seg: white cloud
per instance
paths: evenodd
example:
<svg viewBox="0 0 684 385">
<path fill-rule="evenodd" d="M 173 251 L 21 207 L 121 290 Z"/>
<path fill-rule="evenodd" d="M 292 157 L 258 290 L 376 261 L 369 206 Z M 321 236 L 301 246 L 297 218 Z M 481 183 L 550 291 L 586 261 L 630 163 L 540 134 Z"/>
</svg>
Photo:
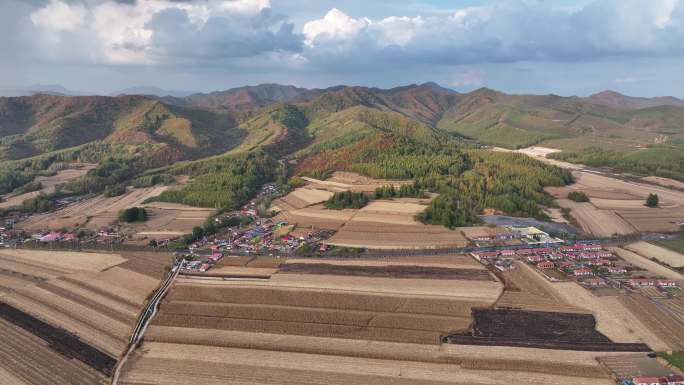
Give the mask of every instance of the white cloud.
<svg viewBox="0 0 684 385">
<path fill-rule="evenodd" d="M 71 31 L 80 28 L 85 22 L 87 11 L 85 7 L 81 5 L 71 5 L 65 2 L 58 0 L 51 0 L 46 6 L 33 13 L 30 17 L 31 21 L 37 26 L 46 30 L 59 31 Z"/>
<path fill-rule="evenodd" d="M 262 50 L 280 49 L 279 42 L 283 41 L 284 49 L 298 48 L 293 43 L 292 28 L 288 28 L 283 18 L 269 12 L 270 0 L 199 0 L 191 2 L 182 2 L 167 0 L 138 0 L 131 4 L 109 0 L 96 2 L 89 7 L 71 5 L 64 0 L 52 0 L 48 5 L 33 12 L 30 19 L 40 28 L 39 41 L 55 56 L 59 56 L 60 46 L 72 52 L 70 45 L 81 44 L 86 51 L 83 55 L 93 60 L 116 64 L 148 64 L 161 63 L 185 52 L 192 52 L 203 56 L 226 57 L 257 54 Z M 224 44 L 235 37 L 242 39 L 241 44 Z"/>
<path fill-rule="evenodd" d="M 338 41 L 350 39 L 355 37 L 370 25 L 370 20 L 366 18 L 355 19 L 334 7 L 321 19 L 311 21 L 305 24 L 303 28 L 303 32 L 306 39 L 305 41 L 307 45 L 312 47 L 318 44 L 324 44 L 333 41 Z"/>
<path fill-rule="evenodd" d="M 449 15 L 415 16 L 394 16 L 376 20 L 353 18 L 334 8 L 322 18 L 310 21 L 304 27 L 308 50 L 304 53 L 330 64 L 345 65 L 338 59 L 346 58 L 356 62 L 361 54 L 367 61 L 381 64 L 407 62 L 425 62 L 447 64 L 529 61 L 563 61 L 594 60 L 598 58 L 617 56 L 684 55 L 684 0 L 596 0 L 583 7 L 556 7 L 546 2 L 533 2 L 518 0 L 495 1 L 488 5 L 460 9 Z"/>
<path fill-rule="evenodd" d="M 360 15 L 352 16 L 334 7 L 320 17 L 302 23 L 300 35 L 286 17 L 275 13 L 269 0 L 140 0 L 127 2 L 112 0 L 51 0 L 30 14 L 32 29 L 28 42 L 36 45 L 34 55 L 60 61 L 118 64 L 169 64 L 183 66 L 201 64 L 216 66 L 235 61 L 250 63 L 260 70 L 269 65 L 334 74 L 340 71 L 368 72 L 411 67 L 450 66 L 491 63 L 530 62 L 582 62 L 619 57 L 640 58 L 684 57 L 684 0 L 594 0 L 584 5 L 559 7 L 548 1 L 508 0 L 493 0 L 480 6 L 459 9 L 447 14 L 436 12 L 371 18 Z M 459 74 L 453 83 L 475 82 L 472 77 Z M 403 7 L 408 13 L 419 8 Z"/>
</svg>

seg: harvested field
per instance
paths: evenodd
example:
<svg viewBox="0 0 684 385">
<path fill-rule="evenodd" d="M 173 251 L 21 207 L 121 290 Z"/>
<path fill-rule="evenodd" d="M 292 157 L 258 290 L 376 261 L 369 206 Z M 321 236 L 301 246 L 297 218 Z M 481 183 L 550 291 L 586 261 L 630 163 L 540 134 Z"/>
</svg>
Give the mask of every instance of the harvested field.
<svg viewBox="0 0 684 385">
<path fill-rule="evenodd" d="M 548 187 L 546 191 L 558 198 L 558 203 L 563 207 L 570 208 L 574 217 L 579 221 L 584 231 L 599 236 L 609 236 L 613 234 L 628 234 L 638 232 L 669 232 L 678 230 L 678 224 L 684 216 L 684 192 L 678 190 L 651 184 L 624 181 L 607 175 L 584 171 L 577 171 L 573 173 L 576 179 L 576 184 L 568 187 Z M 591 198 L 591 203 L 578 203 L 566 200 L 569 191 L 582 191 Z M 662 207 L 653 209 L 644 206 L 645 199 L 651 192 L 659 195 Z"/>
<path fill-rule="evenodd" d="M 483 265 L 470 256 L 466 255 L 424 255 L 426 256 L 405 257 L 401 256 L 395 257 L 385 257 L 369 259 L 334 259 L 326 258 L 322 259 L 312 258 L 288 258 L 285 263 L 324 263 L 337 265 L 374 266 L 410 266 L 414 265 L 438 267 L 466 268 L 471 269 L 486 269 Z"/>
<path fill-rule="evenodd" d="M 615 235 L 620 235 L 633 234 L 637 232 L 635 228 L 612 211 L 599 209 L 591 203 L 579 203 L 566 199 L 558 199 L 558 204 L 562 207 L 567 208 L 571 210 L 571 215 L 578 221 L 581 226 L 583 231 L 590 234 L 601 237 L 609 237 Z"/>
<path fill-rule="evenodd" d="M 465 247 L 468 242 L 460 231 L 447 229 L 441 226 L 423 225 L 404 226 L 400 225 L 373 225 L 355 221 L 348 223 L 324 243 L 337 246 L 379 249 L 422 249 L 448 247 Z"/>
<path fill-rule="evenodd" d="M 653 183 L 666 187 L 673 187 L 679 189 L 684 189 L 684 182 L 672 179 L 662 177 L 652 176 L 647 177 L 641 178 L 645 181 Z"/>
<path fill-rule="evenodd" d="M 279 271 L 277 268 L 259 268 L 236 266 L 225 266 L 221 267 L 217 267 L 213 268 L 207 273 L 201 273 L 197 275 L 216 276 L 229 276 L 248 277 L 253 276 L 258 277 L 262 276 L 269 277 Z"/>
<path fill-rule="evenodd" d="M 672 373 L 655 359 L 651 358 L 644 354 L 636 354 L 632 355 L 600 357 L 599 362 L 606 367 L 619 379 L 631 379 L 638 376 L 666 376 Z"/>
<path fill-rule="evenodd" d="M 156 343 L 149 343 L 143 356 L 134 360 L 124 370 L 123 383 L 181 384 L 184 379 L 200 380 L 203 384 L 235 383 L 268 384 L 383 384 L 411 385 L 416 384 L 471 384 L 476 385 L 514 383 L 534 385 L 549 385 L 569 382 L 570 378 L 564 376 L 508 371 L 499 372 L 482 370 L 464 369 L 453 363 L 438 364 L 426 362 L 396 361 L 302 353 L 279 352 L 233 348 L 209 348 L 205 346 Z M 576 378 L 572 379 L 588 385 L 609 384 L 606 378 Z M 210 357 L 199 361 L 198 357 Z"/>
<path fill-rule="evenodd" d="M 119 267 L 149 276 L 155 279 L 161 279 L 172 263 L 172 256 L 170 253 L 152 252 L 121 252 L 122 257 L 126 258 L 128 260 L 119 266 Z"/>
<path fill-rule="evenodd" d="M 665 344 L 665 348 L 657 349 L 662 351 L 673 350 L 684 350 L 684 323 L 673 317 L 671 313 L 664 311 L 664 307 L 640 294 L 632 294 L 632 295 L 620 297 L 620 302 L 634 314 L 634 318 L 643 323 L 663 340 Z"/>
<path fill-rule="evenodd" d="M 0 285 L 9 281 L 4 276 L 18 277 L 27 282 L 19 286 L 15 279 L 13 288 L 2 295 L 0 303 L 0 326 L 3 318 L 24 329 L 30 339 L 35 339 L 39 342 L 24 341 L 26 348 L 22 349 L 4 340 L 0 355 L 12 354 L 11 365 L 7 370 L 29 383 L 53 384 L 55 380 L 44 381 L 41 376 L 46 375 L 52 371 L 70 368 L 70 371 L 51 376 L 65 384 L 103 383 L 126 346 L 142 304 L 159 283 L 159 279 L 117 266 L 128 261 L 116 254 L 65 252 L 57 251 L 50 252 L 31 250 L 3 250 Z M 134 261 L 129 266 L 142 270 L 149 270 L 147 262 Z M 11 329 L 2 327 L 0 331 L 0 338 Z M 22 368 L 32 368 L 30 372 L 21 371 Z M 40 356 L 45 360 L 35 362 Z M 3 366 L 0 362 L 0 377 Z M 75 378 L 71 374 L 81 374 Z M 39 378 L 33 381 L 29 378 Z"/>
<path fill-rule="evenodd" d="M 409 180 L 383 180 L 370 178 L 356 173 L 348 172 L 338 172 L 333 173 L 331 177 L 326 180 L 321 180 L 305 177 L 301 178 L 309 182 L 309 188 L 326 189 L 333 192 L 345 191 L 364 192 L 374 192 L 376 188 L 390 185 L 397 188 L 403 185 L 413 183 Z"/>
<path fill-rule="evenodd" d="M 383 299 L 389 303 L 403 298 L 403 303 L 411 303 L 425 299 L 426 303 L 431 303 L 426 299 L 448 299 L 453 300 L 444 302 L 442 306 L 457 306 L 452 311 L 459 309 L 465 302 L 465 308 L 477 304 L 492 304 L 500 294 L 500 284 L 492 281 L 469 281 L 379 278 L 288 274 L 276 274 L 266 281 L 256 281 L 247 283 L 238 281 L 220 281 L 198 285 L 180 278 L 173 289 L 173 293 L 181 293 L 183 300 L 201 300 L 207 296 L 209 301 L 221 300 L 216 295 L 246 296 L 243 301 L 266 301 L 253 296 L 275 296 L 283 301 L 290 296 L 300 296 L 302 301 L 315 301 L 309 306 L 321 306 L 321 302 L 328 301 L 328 297 L 332 296 L 338 301 L 354 298 L 359 301 L 371 301 L 370 304 Z M 353 306 L 348 304 L 338 306 Z"/>
<path fill-rule="evenodd" d="M 333 193 L 325 190 L 312 189 L 304 188 L 298 188 L 290 193 L 286 199 L 291 197 L 299 201 L 303 202 L 304 206 L 303 207 L 327 201 L 331 196 L 332 198 Z"/>
<path fill-rule="evenodd" d="M 615 342 L 636 343 L 645 343 L 656 351 L 667 350 L 667 346 L 660 337 L 644 324 L 627 308 L 620 301 L 621 296 L 616 297 L 606 296 L 598 297 L 574 282 L 559 282 L 550 286 L 567 302 L 576 307 L 586 309 L 592 312 L 597 322 L 597 330 Z"/>
<path fill-rule="evenodd" d="M 588 313 L 586 309 L 579 308 L 570 304 L 554 290 L 551 283 L 526 264 L 516 260 L 515 265 L 515 269 L 499 273 L 499 276 L 507 287 L 502 295 L 496 303 L 496 308 L 506 308 L 519 309 L 533 311 L 553 311 L 571 313 Z"/>
<path fill-rule="evenodd" d="M 158 202 L 143 204 L 148 198 L 154 197 L 166 190 L 169 186 L 157 186 L 148 188 L 130 189 L 122 196 L 107 198 L 103 196 L 98 196 L 82 200 L 53 212 L 35 215 L 17 224 L 17 227 L 30 231 L 35 231 L 48 229 L 57 230 L 64 228 L 83 227 L 96 230 L 101 227 L 110 225 L 117 220 L 118 212 L 123 209 L 135 206 L 143 206 L 147 208 L 149 219 L 144 223 L 126 225 L 124 231 L 130 233 L 142 233 L 138 237 L 160 238 L 189 233 L 194 226 L 200 225 L 213 213 L 214 209 L 193 207 L 179 204 Z"/>
<path fill-rule="evenodd" d="M 88 171 L 97 166 L 94 164 L 80 164 L 74 166 L 74 168 L 62 170 L 51 176 L 39 176 L 35 178 L 35 182 L 41 182 L 42 189 L 38 191 L 34 191 L 18 195 L 14 195 L 8 194 L 2 197 L 3 198 L 0 203 L 0 209 L 18 206 L 20 206 L 24 201 L 35 197 L 42 193 L 49 194 L 55 191 L 55 186 L 59 184 L 67 182 L 85 175 Z"/>
<path fill-rule="evenodd" d="M 678 268 L 679 267 L 684 267 L 684 255 L 668 249 L 646 242 L 636 242 L 626 246 L 623 248 L 643 256 L 648 259 L 655 259 L 672 267 Z"/>
<path fill-rule="evenodd" d="M 684 281 L 684 276 L 681 274 L 674 271 L 651 260 L 645 256 L 625 249 L 623 248 L 615 247 L 610 249 L 610 250 L 626 261 L 651 273 L 655 275 L 660 276 L 679 281 Z"/>
<path fill-rule="evenodd" d="M 0 317 L 36 336 L 46 341 L 52 349 L 57 351 L 67 357 L 76 359 L 96 370 L 106 375 L 110 375 L 117 361 L 110 356 L 84 343 L 74 336 L 64 332 L 64 330 L 54 327 L 39 320 L 24 312 L 5 303 L 0 302 Z"/>
<path fill-rule="evenodd" d="M 20 385 L 49 384 L 79 385 L 84 384 L 109 384 L 108 380 L 104 374 L 82 362 L 51 348 L 45 340 L 10 322 L 0 317 L 0 338 L 3 342 L 0 346 L 0 382 L 4 384 Z M 48 328 L 37 330 L 44 333 Z"/>
<path fill-rule="evenodd" d="M 45 265 L 49 268 L 59 269 L 69 271 L 83 270 L 90 271 L 100 271 L 117 265 L 127 261 L 119 255 L 114 254 L 61 251 L 50 251 L 23 249 L 5 249 L 0 251 L 0 258 L 11 258 L 25 263 Z"/>
<path fill-rule="evenodd" d="M 199 283 L 194 279 L 179 278 L 162 305 L 162 311 L 154 321 L 155 325 L 171 327 L 201 327 L 210 329 L 243 331 L 248 332 L 406 342 L 424 344 L 439 344 L 441 335 L 454 330 L 465 330 L 470 323 L 470 311 L 473 306 L 490 306 L 500 294 L 499 284 L 484 269 L 452 269 L 441 267 L 395 266 L 389 267 L 301 263 L 297 264 L 282 264 L 279 272 L 267 280 L 237 281 L 218 280 Z M 484 281 L 454 280 L 454 274 L 459 276 L 465 271 L 488 279 Z M 381 276 L 342 276 L 355 273 Z M 409 278 L 384 278 L 403 274 Z M 452 279 L 434 279 L 446 274 Z M 289 268 L 292 273 L 285 273 Z"/>
<path fill-rule="evenodd" d="M 373 277 L 408 278 L 449 279 L 474 280 L 493 280 L 492 276 L 485 270 L 477 269 L 457 269 L 451 268 L 408 265 L 400 266 L 367 266 L 339 265 L 323 263 L 287 263 L 280 266 L 279 273 L 311 274 L 332 275 L 358 276 Z"/>
<path fill-rule="evenodd" d="M 566 350 L 595 351 L 617 351 L 646 352 L 651 350 L 648 346 L 642 343 L 615 343 L 595 329 L 596 323 L 594 317 L 588 314 L 539 312 L 505 309 L 473 309 L 474 323 L 471 330 L 463 333 L 450 334 L 444 338 L 445 342 L 450 343 L 480 345 L 495 345 L 544 348 Z"/>
<path fill-rule="evenodd" d="M 17 224 L 17 227 L 30 231 L 49 229 L 57 229 L 81 226 L 96 229 L 100 226 L 109 224 L 115 220 L 119 211 L 126 208 L 136 206 L 140 206 L 144 200 L 161 194 L 168 187 L 149 187 L 151 188 L 134 189 L 130 189 L 124 194 L 120 196 L 108 198 L 101 196 L 85 199 L 56 211 L 43 214 L 33 215 L 26 220 Z"/>
</svg>

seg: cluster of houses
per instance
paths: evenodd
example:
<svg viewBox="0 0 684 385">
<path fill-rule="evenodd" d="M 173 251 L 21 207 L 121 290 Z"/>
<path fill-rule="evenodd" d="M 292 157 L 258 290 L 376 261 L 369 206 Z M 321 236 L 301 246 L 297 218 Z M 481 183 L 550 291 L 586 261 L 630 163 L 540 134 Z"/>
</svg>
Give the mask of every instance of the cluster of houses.
<svg viewBox="0 0 684 385">
<path fill-rule="evenodd" d="M 630 382 L 625 380 L 625 384 L 632 385 L 684 385 L 684 376 L 680 375 L 670 375 L 668 376 L 661 376 L 657 377 L 653 376 L 644 376 L 634 377 Z"/>
<path fill-rule="evenodd" d="M 77 239 L 77 235 L 73 233 L 69 232 L 49 231 L 43 232 L 35 233 L 31 235 L 30 240 L 34 241 L 43 242 L 68 242 Z"/>
<path fill-rule="evenodd" d="M 572 279 L 586 286 L 594 287 L 605 286 L 612 282 L 617 282 L 621 285 L 626 285 L 633 288 L 653 287 L 666 288 L 677 287 L 677 282 L 668 279 L 631 277 L 632 267 L 625 262 L 620 260 L 600 244 L 578 244 L 549 247 L 514 248 L 470 253 L 478 260 L 499 270 L 503 271 L 513 268 L 513 259 L 522 260 L 530 264 L 552 280 L 556 280 L 560 277 Z"/>
</svg>

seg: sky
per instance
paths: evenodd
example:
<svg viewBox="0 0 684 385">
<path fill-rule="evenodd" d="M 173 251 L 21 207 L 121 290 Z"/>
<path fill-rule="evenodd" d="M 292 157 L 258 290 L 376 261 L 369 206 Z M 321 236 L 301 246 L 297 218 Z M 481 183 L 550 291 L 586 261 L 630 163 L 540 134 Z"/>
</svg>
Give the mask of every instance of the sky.
<svg viewBox="0 0 684 385">
<path fill-rule="evenodd" d="M 327 87 L 341 84 L 389 87 L 431 81 L 462 92 L 487 87 L 511 93 L 586 95 L 608 89 L 636 96 L 684 96 L 684 0 L 259 0 L 2 0 L 0 19 L 0 90 L 31 87 L 36 84 L 60 85 L 79 92 L 105 94 L 136 86 L 154 86 L 169 90 L 210 91 L 263 83 L 291 84 L 303 87 Z"/>
</svg>

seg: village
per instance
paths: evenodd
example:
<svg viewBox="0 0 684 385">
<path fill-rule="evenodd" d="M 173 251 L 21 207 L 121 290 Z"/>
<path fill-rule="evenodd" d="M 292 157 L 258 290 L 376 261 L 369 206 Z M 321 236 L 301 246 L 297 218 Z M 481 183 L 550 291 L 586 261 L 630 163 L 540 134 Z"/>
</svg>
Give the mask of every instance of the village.
<svg viewBox="0 0 684 385">
<path fill-rule="evenodd" d="M 494 251 L 472 252 L 472 256 L 479 261 L 500 271 L 515 268 L 513 260 L 521 260 L 532 266 L 542 275 L 551 282 L 573 280 L 588 288 L 608 288 L 619 289 L 624 288 L 632 290 L 653 288 L 662 293 L 678 294 L 680 290 L 676 281 L 649 273 L 621 259 L 601 244 L 587 243 L 576 243 L 570 245 L 562 244 L 551 246 L 529 248 L 503 249 Z"/>
</svg>

